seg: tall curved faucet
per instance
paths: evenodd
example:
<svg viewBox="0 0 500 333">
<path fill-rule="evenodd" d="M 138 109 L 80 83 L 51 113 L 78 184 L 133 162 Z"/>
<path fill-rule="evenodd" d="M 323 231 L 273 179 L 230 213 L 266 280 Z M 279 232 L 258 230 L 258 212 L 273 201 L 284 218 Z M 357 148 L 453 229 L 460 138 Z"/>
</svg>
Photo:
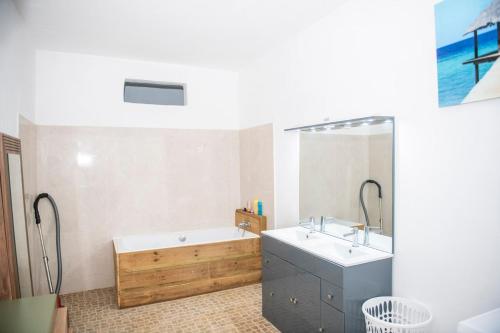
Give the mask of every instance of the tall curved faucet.
<svg viewBox="0 0 500 333">
<path fill-rule="evenodd" d="M 365 218 L 366 223 L 365 228 L 365 232 L 364 245 L 369 245 L 369 229 L 380 229 L 381 234 L 383 231 L 383 224 L 382 201 L 382 188 L 380 184 L 376 181 L 371 179 L 368 179 L 361 184 L 359 198 L 363 211 Z M 364 201 L 363 192 L 364 194 L 364 187 L 368 184 L 372 184 L 376 185 L 378 189 L 379 205 L 379 227 L 371 227 L 367 210 Z"/>
</svg>

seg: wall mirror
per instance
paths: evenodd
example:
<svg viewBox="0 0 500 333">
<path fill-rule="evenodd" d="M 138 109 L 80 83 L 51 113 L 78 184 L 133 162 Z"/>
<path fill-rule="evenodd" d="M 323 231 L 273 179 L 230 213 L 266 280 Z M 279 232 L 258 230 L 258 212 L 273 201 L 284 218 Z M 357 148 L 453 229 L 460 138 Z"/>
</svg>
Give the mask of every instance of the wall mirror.
<svg viewBox="0 0 500 333">
<path fill-rule="evenodd" d="M 25 211 L 22 167 L 20 141 L 15 138 L 0 134 L 0 149 L 1 153 L 0 168 L 1 199 L 2 203 L 0 211 L 0 231 L 5 236 L 0 238 L 0 246 L 2 249 L 0 275 L 0 296 L 3 298 L 16 298 L 33 296 L 33 292 L 29 248 L 28 244 L 27 225 Z"/>
<path fill-rule="evenodd" d="M 357 233 L 358 244 L 393 253 L 393 200 L 394 178 L 394 119 L 390 117 L 371 117 L 323 124 L 295 129 L 300 131 L 299 202 L 299 211 L 301 224 L 310 228 L 310 218 L 314 218 L 316 230 L 337 237 L 352 241 Z"/>
<path fill-rule="evenodd" d="M 32 281 L 30 265 L 30 260 L 28 244 L 26 220 L 25 216 L 24 197 L 21 158 L 19 154 L 7 154 L 8 164 L 8 169 L 10 185 L 11 211 L 14 230 L 14 237 L 16 256 L 18 276 L 19 289 L 21 297 L 26 297 L 33 296 L 32 287 Z"/>
</svg>

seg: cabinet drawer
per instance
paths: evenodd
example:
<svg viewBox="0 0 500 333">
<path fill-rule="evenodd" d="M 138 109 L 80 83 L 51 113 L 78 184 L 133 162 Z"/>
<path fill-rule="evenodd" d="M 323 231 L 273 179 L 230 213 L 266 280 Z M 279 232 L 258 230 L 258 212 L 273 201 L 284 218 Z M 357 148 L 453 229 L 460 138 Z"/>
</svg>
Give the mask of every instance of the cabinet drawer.
<svg viewBox="0 0 500 333">
<path fill-rule="evenodd" d="M 270 253 L 289 262 L 291 262 L 298 267 L 309 272 L 342 288 L 343 282 L 343 268 L 336 264 L 317 257 L 309 253 L 294 247 L 271 237 L 264 235 L 261 237 L 263 251 Z"/>
<path fill-rule="evenodd" d="M 278 257 L 268 252 L 264 251 L 262 253 L 262 266 L 268 268 L 277 269 L 284 264 L 284 261 Z"/>
<path fill-rule="evenodd" d="M 321 301 L 321 325 L 320 332 L 329 333 L 344 333 L 345 329 L 344 328 L 344 313 L 341 312 L 327 304 Z"/>
<path fill-rule="evenodd" d="M 321 300 L 341 311 L 345 310 L 344 309 L 343 304 L 343 289 L 326 281 L 327 280 L 321 280 Z"/>
</svg>

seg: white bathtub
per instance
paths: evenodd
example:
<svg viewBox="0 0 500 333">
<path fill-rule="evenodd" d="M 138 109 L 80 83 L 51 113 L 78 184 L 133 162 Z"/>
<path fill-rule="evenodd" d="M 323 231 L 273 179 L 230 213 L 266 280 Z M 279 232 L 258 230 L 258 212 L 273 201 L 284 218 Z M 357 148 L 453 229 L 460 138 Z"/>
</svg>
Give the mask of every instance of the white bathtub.
<svg viewBox="0 0 500 333">
<path fill-rule="evenodd" d="M 159 234 L 155 234 L 133 235 L 113 238 L 113 241 L 116 253 L 125 253 L 150 250 L 170 248 L 184 246 L 223 242 L 244 239 L 259 238 L 259 236 L 248 231 L 244 231 L 235 227 L 224 227 L 222 228 L 216 228 L 196 230 L 175 232 Z"/>
</svg>

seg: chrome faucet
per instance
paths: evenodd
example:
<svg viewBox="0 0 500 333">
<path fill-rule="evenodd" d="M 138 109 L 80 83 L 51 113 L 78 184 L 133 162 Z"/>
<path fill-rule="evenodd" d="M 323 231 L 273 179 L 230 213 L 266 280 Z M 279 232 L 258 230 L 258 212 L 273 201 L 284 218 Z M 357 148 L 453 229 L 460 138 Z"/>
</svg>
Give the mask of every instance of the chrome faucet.
<svg viewBox="0 0 500 333">
<path fill-rule="evenodd" d="M 359 233 L 359 228 L 355 226 L 356 227 L 352 227 L 352 231 L 349 233 L 343 235 L 343 237 L 345 237 L 353 235 L 352 246 L 353 247 L 359 247 L 359 236 L 358 231 Z"/>
<path fill-rule="evenodd" d="M 325 216 L 321 216 L 320 221 L 320 232 L 325 232 L 326 218 Z"/>
<path fill-rule="evenodd" d="M 250 222 L 247 221 L 243 221 L 238 224 L 238 232 L 241 228 L 243 230 L 242 237 L 245 235 L 245 231 L 249 228 L 250 228 Z"/>
<path fill-rule="evenodd" d="M 315 220 L 313 216 L 312 215 L 309 219 L 310 227 L 310 233 L 314 233 L 315 231 Z"/>
<path fill-rule="evenodd" d="M 379 229 L 379 227 L 365 226 L 364 233 L 364 238 L 363 245 L 365 246 L 369 246 L 370 244 L 370 230 L 375 229 Z"/>
</svg>

